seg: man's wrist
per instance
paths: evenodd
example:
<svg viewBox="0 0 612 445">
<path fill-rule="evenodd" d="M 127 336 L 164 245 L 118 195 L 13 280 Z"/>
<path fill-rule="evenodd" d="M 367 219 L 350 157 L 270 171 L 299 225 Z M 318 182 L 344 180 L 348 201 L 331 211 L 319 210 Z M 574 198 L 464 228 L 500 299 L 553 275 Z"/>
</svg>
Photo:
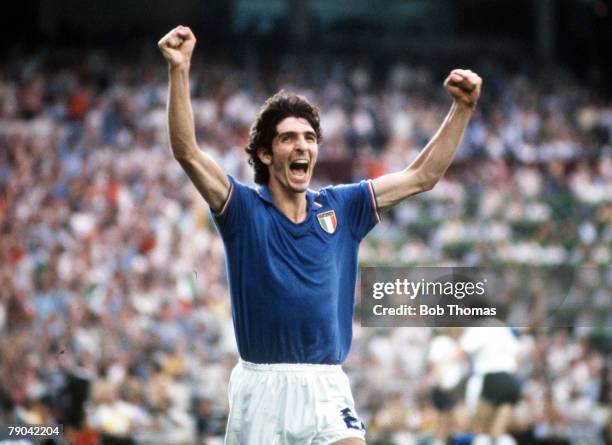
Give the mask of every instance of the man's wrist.
<svg viewBox="0 0 612 445">
<path fill-rule="evenodd" d="M 475 110 L 477 104 L 476 100 L 475 102 L 467 102 L 454 99 L 454 105 L 457 109 L 471 112 Z"/>
<path fill-rule="evenodd" d="M 170 73 L 179 72 L 183 73 L 182 72 L 186 73 L 189 72 L 190 68 L 190 62 L 184 62 L 186 63 L 174 64 L 168 64 L 168 69 Z"/>
</svg>

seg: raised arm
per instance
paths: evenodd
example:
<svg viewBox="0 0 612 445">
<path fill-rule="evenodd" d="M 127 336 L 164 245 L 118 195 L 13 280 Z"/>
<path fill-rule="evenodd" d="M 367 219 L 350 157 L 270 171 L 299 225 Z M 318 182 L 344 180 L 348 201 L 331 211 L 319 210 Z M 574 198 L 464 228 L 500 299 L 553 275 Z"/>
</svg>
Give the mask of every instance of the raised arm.
<svg viewBox="0 0 612 445">
<path fill-rule="evenodd" d="M 464 131 L 467 126 L 480 94 L 482 79 L 476 74 L 469 70 L 456 69 L 451 72 L 444 82 L 444 86 L 453 98 L 453 103 L 444 121 L 436 133 L 414 161 L 402 171 L 385 175 L 373 180 L 373 186 L 376 196 L 379 210 L 384 211 L 396 205 L 408 197 L 415 194 L 432 189 L 450 165 L 459 145 Z"/>
<path fill-rule="evenodd" d="M 169 65 L 168 124 L 171 148 L 174 156 L 199 192 L 204 198 L 214 212 L 220 211 L 229 193 L 230 184 L 228 179 L 220 167 L 211 156 L 200 150 L 196 142 L 194 121 L 189 88 L 189 75 L 191 58 L 196 41 L 195 36 L 189 28 L 179 25 L 163 37 L 157 44 Z"/>
</svg>

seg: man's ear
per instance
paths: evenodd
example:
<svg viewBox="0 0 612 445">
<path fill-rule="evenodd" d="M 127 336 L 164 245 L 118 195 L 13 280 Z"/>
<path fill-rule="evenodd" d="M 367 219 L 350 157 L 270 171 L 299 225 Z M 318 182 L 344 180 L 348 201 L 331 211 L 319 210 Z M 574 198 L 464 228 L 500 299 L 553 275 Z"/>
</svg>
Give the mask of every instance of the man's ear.
<svg viewBox="0 0 612 445">
<path fill-rule="evenodd" d="M 271 165 L 272 161 L 272 156 L 270 150 L 267 149 L 263 147 L 261 147 L 257 149 L 257 155 L 259 159 L 263 164 L 267 165 Z"/>
</svg>

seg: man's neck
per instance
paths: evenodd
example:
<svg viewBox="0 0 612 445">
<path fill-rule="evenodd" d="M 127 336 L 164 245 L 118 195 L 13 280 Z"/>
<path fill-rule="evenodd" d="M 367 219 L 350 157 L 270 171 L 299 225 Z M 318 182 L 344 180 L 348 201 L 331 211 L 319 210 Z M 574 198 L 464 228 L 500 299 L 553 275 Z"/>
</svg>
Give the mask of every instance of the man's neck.
<svg viewBox="0 0 612 445">
<path fill-rule="evenodd" d="M 279 186 L 273 185 L 271 182 L 268 186 L 268 190 L 273 202 L 279 211 L 281 211 L 288 219 L 297 224 L 305 220 L 307 215 L 307 203 L 306 192 L 293 192 Z"/>
</svg>

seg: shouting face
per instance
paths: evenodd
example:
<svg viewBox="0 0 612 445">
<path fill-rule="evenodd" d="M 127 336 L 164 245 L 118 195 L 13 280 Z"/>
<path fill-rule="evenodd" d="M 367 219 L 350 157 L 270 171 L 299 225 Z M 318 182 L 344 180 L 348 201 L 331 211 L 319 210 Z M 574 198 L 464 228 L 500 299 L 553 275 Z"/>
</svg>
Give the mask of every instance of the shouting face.
<svg viewBox="0 0 612 445">
<path fill-rule="evenodd" d="M 259 155 L 260 160 L 268 166 L 270 174 L 269 187 L 280 187 L 288 192 L 301 193 L 306 191 L 311 179 L 318 152 L 318 142 L 316 134 L 306 118 L 288 117 L 277 124 L 277 133 L 272 142 L 272 153 L 267 153 L 260 150 Z"/>
</svg>

